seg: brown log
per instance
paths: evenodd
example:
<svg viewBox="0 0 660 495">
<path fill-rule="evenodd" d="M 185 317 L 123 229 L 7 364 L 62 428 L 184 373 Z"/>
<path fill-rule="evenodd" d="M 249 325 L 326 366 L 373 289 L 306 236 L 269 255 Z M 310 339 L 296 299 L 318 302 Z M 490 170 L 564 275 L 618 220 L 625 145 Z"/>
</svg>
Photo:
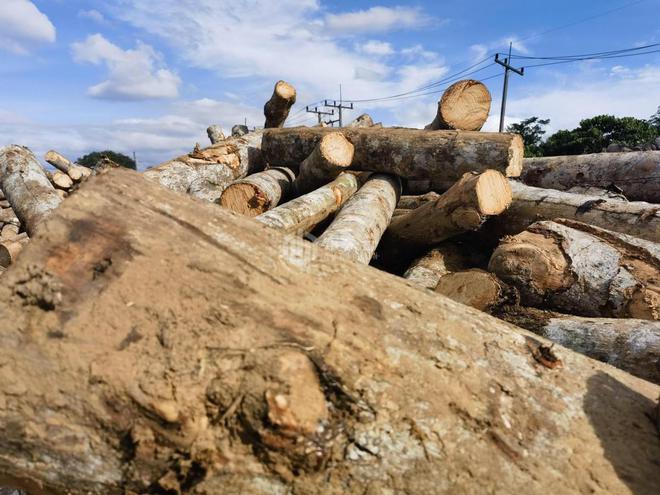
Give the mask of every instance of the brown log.
<svg viewBox="0 0 660 495">
<path fill-rule="evenodd" d="M 72 168 L 76 166 L 73 163 L 55 150 L 51 150 L 46 153 L 44 158 L 46 162 L 54 166 L 54 167 L 62 172 L 66 173 Z"/>
<path fill-rule="evenodd" d="M 278 128 L 283 126 L 291 107 L 296 102 L 296 91 L 294 87 L 285 81 L 280 80 L 276 83 L 270 100 L 264 105 L 264 114 L 266 118 L 264 128 Z"/>
<path fill-rule="evenodd" d="M 15 237 L 19 232 L 20 228 L 17 224 L 6 223 L 2 228 L 0 232 L 0 238 L 5 239 L 9 239 Z"/>
<path fill-rule="evenodd" d="M 359 263 L 368 264 L 371 260 L 382 235 L 390 221 L 401 191 L 401 183 L 399 177 L 382 174 L 372 174 L 356 194 L 351 197 L 339 211 L 334 220 L 321 236 L 316 240 L 316 244 Z"/>
<path fill-rule="evenodd" d="M 292 186 L 295 176 L 291 170 L 283 167 L 274 167 L 267 170 L 253 174 L 232 183 L 222 193 L 219 200 L 220 205 L 226 208 L 249 217 L 254 217 L 263 213 L 278 205 L 281 199 L 287 196 Z"/>
<path fill-rule="evenodd" d="M 552 341 L 582 354 L 617 367 L 643 379 L 660 385 L 660 322 L 634 319 L 598 318 L 590 318 L 543 311 L 533 308 L 518 308 L 509 308 L 498 316 L 514 324 L 527 329 Z"/>
<path fill-rule="evenodd" d="M 212 145 L 218 144 L 224 141 L 225 137 L 221 127 L 217 125 L 212 125 L 207 128 L 207 134 Z"/>
<path fill-rule="evenodd" d="M 68 191 L 73 185 L 73 181 L 69 175 L 58 170 L 48 174 L 51 182 L 55 187 L 63 190 Z"/>
<path fill-rule="evenodd" d="M 347 170 L 351 165 L 354 155 L 354 147 L 344 136 L 341 132 L 333 132 L 324 135 L 312 152 L 299 166 L 299 171 L 294 183 L 294 191 L 299 195 L 312 191 L 332 181 L 341 173 Z"/>
<path fill-rule="evenodd" d="M 328 217 L 342 206 L 358 189 L 358 180 L 354 174 L 343 173 L 330 183 L 316 190 L 292 200 L 256 217 L 259 222 L 287 233 L 301 235 L 309 231 L 316 225 Z"/>
<path fill-rule="evenodd" d="M 437 193 L 432 191 L 425 194 L 419 195 L 402 195 L 396 208 L 407 209 L 415 209 L 429 202 L 437 200 L 441 195 Z"/>
<path fill-rule="evenodd" d="M 369 114 L 365 113 L 359 116 L 350 123 L 347 127 L 354 128 L 365 128 L 374 126 L 374 122 L 372 118 Z"/>
<path fill-rule="evenodd" d="M 507 303 L 515 302 L 515 291 L 511 291 L 504 283 L 491 273 L 478 269 L 462 271 L 446 274 L 439 279 L 434 291 L 455 301 L 485 312 L 490 312 Z"/>
<path fill-rule="evenodd" d="M 10 145 L 0 148 L 0 186 L 16 215 L 30 236 L 32 236 L 38 224 L 58 206 L 61 201 L 47 177 L 43 169 L 34 155 L 28 148 L 16 145 Z"/>
<path fill-rule="evenodd" d="M 427 252 L 427 253 L 413 262 L 404 273 L 403 277 L 409 281 L 421 287 L 431 289 L 435 289 L 441 277 L 453 272 L 464 270 L 470 266 L 465 248 L 457 244 L 451 243 L 444 243 Z"/>
<path fill-rule="evenodd" d="M 4 276 L 0 289 L 0 483 L 42 493 L 67 494 L 150 492 L 271 494 L 300 492 L 357 493 L 548 492 L 655 493 L 660 448 L 654 423 L 645 416 L 654 409 L 660 387 L 557 346 L 552 351 L 560 361 L 542 361 L 544 340 L 438 295 L 417 290 L 396 277 L 356 264 L 211 205 L 189 200 L 145 180 L 140 174 L 122 169 L 92 178 L 82 190 L 61 205 Z M 290 257 L 295 248 L 305 256 Z"/>
<path fill-rule="evenodd" d="M 20 222 L 16 215 L 11 207 L 9 207 L 0 209 L 0 224 L 13 224 L 20 227 Z"/>
<path fill-rule="evenodd" d="M 542 221 L 534 224 L 521 234 L 504 239 L 492 255 L 488 269 L 503 280 L 519 289 L 524 304 L 585 316 L 598 316 L 660 320 L 660 248 L 658 244 L 573 221 L 562 220 L 558 222 Z"/>
<path fill-rule="evenodd" d="M 487 120 L 490 111 L 491 99 L 490 93 L 484 84 L 475 80 L 462 80 L 451 85 L 443 94 L 438 104 L 438 110 L 435 118 L 431 124 L 427 125 L 425 129 L 433 130 L 446 129 L 473 131 L 479 131 Z"/>
<path fill-rule="evenodd" d="M 429 179 L 428 190 L 446 190 L 466 172 L 493 169 L 512 177 L 519 176 L 522 166 L 523 146 L 522 139 L 516 134 L 457 131 L 430 131 L 414 129 L 386 128 L 373 128 L 343 128 L 341 132 L 355 147 L 352 169 L 395 174 L 407 179 Z M 262 146 L 262 154 L 267 161 L 296 170 L 300 163 L 311 154 L 324 134 L 337 131 L 330 128 L 298 128 L 265 129 Z"/>
<path fill-rule="evenodd" d="M 23 234 L 19 234 L 10 239 L 2 239 L 0 242 L 0 267 L 6 268 L 15 261 L 25 245 L 30 241 L 24 232 Z"/>
<path fill-rule="evenodd" d="M 264 166 L 260 151 L 261 141 L 261 132 L 256 132 L 237 137 L 227 138 L 223 142 L 204 149 L 195 148 L 192 152 L 161 164 L 144 172 L 145 176 L 172 190 L 189 194 L 198 198 L 213 202 L 218 200 L 223 190 L 235 180 L 257 172 L 263 170 Z"/>
<path fill-rule="evenodd" d="M 525 159 L 521 178 L 524 183 L 532 186 L 564 190 L 580 185 L 606 188 L 615 184 L 629 200 L 660 203 L 660 151 L 638 151 L 638 152 L 600 153 L 583 155 L 530 158 Z"/>
<path fill-rule="evenodd" d="M 387 231 L 387 244 L 420 247 L 431 246 L 451 237 L 472 230 L 476 230 L 484 223 L 488 216 L 501 214 L 511 203 L 511 189 L 507 180 L 500 172 L 488 170 L 480 174 L 468 172 L 454 185 L 437 199 L 411 211 L 408 215 L 397 216 L 391 223 Z"/>
</svg>

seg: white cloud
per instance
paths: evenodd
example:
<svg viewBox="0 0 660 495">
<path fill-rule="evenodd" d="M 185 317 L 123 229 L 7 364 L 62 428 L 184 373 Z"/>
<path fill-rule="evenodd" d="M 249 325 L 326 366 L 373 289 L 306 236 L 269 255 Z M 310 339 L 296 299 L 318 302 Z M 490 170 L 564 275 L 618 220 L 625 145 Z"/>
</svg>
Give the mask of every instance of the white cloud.
<svg viewBox="0 0 660 495">
<path fill-rule="evenodd" d="M 100 24 L 104 24 L 107 22 L 105 18 L 102 13 L 95 9 L 88 10 L 82 10 L 78 12 L 78 17 L 89 19 L 95 22 Z"/>
<path fill-rule="evenodd" d="M 72 50 L 75 61 L 80 63 L 105 64 L 108 69 L 108 79 L 88 89 L 88 95 L 98 98 L 121 100 L 134 100 L 160 98 L 175 98 L 178 94 L 178 87 L 181 81 L 177 75 L 163 67 L 159 68 L 162 64 L 159 55 L 151 46 L 138 42 L 135 49 L 123 50 L 99 34 L 89 36 L 86 40 L 72 44 Z"/>
<path fill-rule="evenodd" d="M 356 44 L 356 50 L 360 52 L 368 55 L 381 56 L 391 55 L 395 52 L 390 43 L 380 41 L 376 40 L 371 40 L 360 44 Z"/>
<path fill-rule="evenodd" d="M 401 6 L 393 7 L 388 7 L 376 6 L 365 10 L 336 14 L 328 14 L 325 18 L 325 28 L 332 33 L 340 33 L 353 35 L 363 33 L 385 32 L 398 29 L 419 27 L 428 23 L 430 19 L 423 15 L 420 9 L 412 7 L 405 7 Z"/>
<path fill-rule="evenodd" d="M 485 43 L 474 44 L 470 46 L 470 51 L 472 52 L 474 60 L 483 60 L 489 53 L 493 53 L 496 51 L 502 53 L 508 53 L 509 45 L 511 42 L 512 52 L 522 54 L 529 54 L 530 52 L 529 48 L 515 36 L 508 36 L 497 40 Z"/>
<path fill-rule="evenodd" d="M 42 43 L 53 43 L 56 38 L 56 29 L 47 16 L 42 13 L 30 0 L 2 0 L 2 6 L 0 10 L 0 47 L 17 54 L 27 54 L 33 46 Z"/>
</svg>

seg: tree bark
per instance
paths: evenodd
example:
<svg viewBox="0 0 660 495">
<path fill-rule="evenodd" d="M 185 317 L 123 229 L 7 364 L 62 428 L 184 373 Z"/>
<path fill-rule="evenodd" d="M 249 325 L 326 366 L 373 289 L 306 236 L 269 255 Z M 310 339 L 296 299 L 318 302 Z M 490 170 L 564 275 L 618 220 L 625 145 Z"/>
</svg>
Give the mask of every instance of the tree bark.
<svg viewBox="0 0 660 495">
<path fill-rule="evenodd" d="M 0 209 L 0 223 L 5 224 L 13 224 L 20 227 L 20 220 L 19 220 L 11 207 L 10 207 Z"/>
<path fill-rule="evenodd" d="M 511 291 L 508 287 L 493 274 L 479 269 L 474 269 L 450 273 L 440 277 L 434 291 L 455 301 L 485 312 L 491 312 L 507 303 L 515 302 L 515 291 Z"/>
<path fill-rule="evenodd" d="M 228 138 L 221 143 L 201 150 L 196 148 L 193 152 L 176 158 L 144 172 L 145 176 L 174 191 L 186 193 L 198 198 L 213 202 L 218 200 L 223 190 L 235 180 L 257 172 L 263 170 L 264 164 L 261 154 L 261 132 L 255 132 L 239 137 Z"/>
<path fill-rule="evenodd" d="M 581 317 L 543 311 L 533 308 L 510 308 L 499 316 L 507 321 L 527 329 L 556 343 L 597 360 L 607 363 L 653 383 L 660 384 L 660 322 L 635 319 L 595 318 Z"/>
<path fill-rule="evenodd" d="M 207 128 L 207 134 L 212 145 L 219 144 L 223 142 L 225 138 L 224 134 L 221 127 L 217 125 L 212 125 Z"/>
<path fill-rule="evenodd" d="M 304 194 L 332 181 L 341 173 L 347 170 L 351 165 L 354 155 L 354 146 L 339 132 L 333 132 L 323 136 L 312 152 L 299 166 L 299 172 L 295 179 L 294 188 L 296 194 Z"/>
<path fill-rule="evenodd" d="M 413 262 L 404 273 L 403 277 L 421 287 L 431 289 L 435 289 L 441 277 L 453 272 L 465 270 L 469 265 L 465 249 L 461 245 L 450 243 L 444 243 L 427 252 L 427 253 Z"/>
<path fill-rule="evenodd" d="M 253 174 L 232 183 L 223 191 L 219 201 L 220 205 L 226 208 L 249 217 L 255 217 L 277 206 L 282 198 L 286 197 L 291 189 L 295 176 L 290 169 L 282 167 L 274 167 L 267 170 Z"/>
<path fill-rule="evenodd" d="M 332 182 L 316 190 L 292 200 L 256 217 L 257 220 L 264 224 L 290 234 L 301 235 L 309 231 L 316 225 L 340 208 L 358 189 L 358 179 L 352 174 L 342 173 Z"/>
<path fill-rule="evenodd" d="M 47 177 L 45 172 L 32 152 L 27 148 L 16 145 L 11 145 L 0 148 L 0 187 L 11 205 L 13 211 L 30 236 L 33 235 L 38 224 L 58 206 L 61 201 Z"/>
<path fill-rule="evenodd" d="M 0 484 L 56 494 L 118 493 L 178 490 L 184 493 L 363 493 L 548 492 L 655 493 L 660 449 L 654 423 L 646 418 L 655 405 L 660 387 L 562 348 L 553 349 L 565 367 L 548 368 L 535 358 L 541 338 L 436 295 L 417 290 L 396 277 L 353 263 L 214 206 L 177 195 L 128 170 L 114 170 L 93 179 L 58 208 L 4 276 L 0 289 Z"/>
<path fill-rule="evenodd" d="M 343 128 L 342 133 L 355 147 L 352 169 L 395 174 L 407 179 L 429 179 L 429 190 L 446 190 L 466 172 L 494 169 L 512 177 L 519 176 L 522 167 L 523 143 L 519 135 L 502 133 L 488 133 L 461 131 L 431 131 L 412 129 L 388 128 Z M 280 166 L 286 166 L 296 170 L 299 165 L 315 148 L 324 134 L 337 131 L 330 128 L 299 128 L 271 129 L 264 131 L 262 150 L 265 159 Z"/>
<path fill-rule="evenodd" d="M 391 223 L 387 231 L 386 238 L 387 246 L 401 245 L 419 248 L 432 246 L 458 234 L 477 229 L 483 224 L 488 216 L 498 215 L 508 207 L 511 201 L 511 189 L 507 180 L 500 172 L 488 170 L 480 174 L 467 173 L 447 191 L 436 199 L 413 210 L 407 215 L 397 216 Z"/>
<path fill-rule="evenodd" d="M 472 131 L 479 131 L 487 120 L 490 111 L 491 99 L 490 93 L 484 84 L 475 80 L 462 80 L 451 85 L 443 94 L 438 104 L 438 110 L 435 118 L 431 124 L 424 128 L 430 130 L 449 129 Z"/>
<path fill-rule="evenodd" d="M 425 194 L 419 195 L 402 195 L 396 208 L 405 209 L 415 209 L 429 202 L 437 200 L 441 195 L 437 193 L 432 191 Z"/>
<path fill-rule="evenodd" d="M 580 185 L 607 188 L 613 184 L 620 188 L 629 200 L 660 203 L 660 153 L 653 151 L 641 151 L 637 152 L 601 153 L 573 156 L 525 158 L 521 178 L 524 183 L 533 186 L 564 190 Z"/>
<path fill-rule="evenodd" d="M 488 269 L 505 281 L 520 289 L 523 304 L 587 316 L 598 316 L 655 320 L 660 319 L 660 248 L 658 244 L 573 221 L 562 220 L 558 222 L 542 221 L 534 224 L 521 234 L 504 239 L 492 255 Z"/>
<path fill-rule="evenodd" d="M 602 197 L 606 199 L 621 201 L 626 202 L 629 200 L 621 192 L 617 192 L 617 188 L 613 188 L 613 190 L 609 190 L 604 188 L 600 188 L 591 186 L 575 186 L 565 191 L 574 194 L 580 194 L 590 196 L 595 196 Z"/>
<path fill-rule="evenodd" d="M 359 263 L 368 264 L 371 260 L 382 235 L 390 221 L 401 191 L 401 183 L 399 177 L 382 174 L 374 174 L 365 183 L 346 203 L 339 211 L 331 224 L 317 240 L 316 244 Z"/>
<path fill-rule="evenodd" d="M 264 114 L 266 118 L 264 128 L 278 128 L 283 126 L 291 107 L 296 102 L 296 91 L 294 87 L 285 81 L 280 80 L 276 84 L 270 100 L 264 105 Z"/>
</svg>

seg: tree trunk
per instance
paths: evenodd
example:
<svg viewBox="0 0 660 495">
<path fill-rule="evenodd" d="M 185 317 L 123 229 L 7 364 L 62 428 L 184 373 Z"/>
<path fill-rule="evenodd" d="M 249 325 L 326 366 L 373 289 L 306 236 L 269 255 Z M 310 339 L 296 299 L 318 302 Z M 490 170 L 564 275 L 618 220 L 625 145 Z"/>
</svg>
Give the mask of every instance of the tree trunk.
<svg viewBox="0 0 660 495">
<path fill-rule="evenodd" d="M 11 207 L 10 207 L 0 209 L 0 223 L 5 224 L 13 224 L 20 227 L 20 222 L 16 215 Z"/>
<path fill-rule="evenodd" d="M 219 200 L 220 205 L 231 210 L 249 217 L 254 217 L 263 213 L 278 205 L 281 199 L 287 196 L 292 186 L 295 176 L 290 169 L 282 167 L 274 167 L 267 170 L 253 174 L 232 183 L 224 190 Z"/>
<path fill-rule="evenodd" d="M 8 223 L 3 225 L 0 232 L 0 236 L 3 240 L 10 239 L 18 235 L 20 228 L 18 225 Z"/>
<path fill-rule="evenodd" d="M 175 492 L 192 493 L 363 493 L 548 492 L 656 493 L 660 449 L 654 424 L 648 419 L 660 391 L 659 387 L 565 349 L 553 349 L 565 367 L 551 369 L 538 360 L 542 339 L 440 296 L 415 289 L 396 277 L 356 264 L 211 205 L 193 201 L 144 180 L 140 174 L 122 169 L 92 178 L 81 192 L 64 201 L 4 276 L 0 289 L 0 484 L 56 494 Z"/>
<path fill-rule="evenodd" d="M 600 188 L 591 186 L 575 186 L 565 191 L 574 194 L 580 194 L 590 196 L 595 196 L 602 197 L 609 200 L 614 200 L 627 202 L 629 200 L 620 192 L 618 192 L 618 188 L 614 187 L 610 190 L 604 188 Z"/>
<path fill-rule="evenodd" d="M 55 187 L 66 191 L 70 190 L 73 185 L 73 181 L 69 175 L 58 170 L 51 173 L 46 173 L 51 182 Z"/>
<path fill-rule="evenodd" d="M 15 261 L 22 249 L 27 244 L 29 240 L 26 234 L 18 234 L 10 239 L 2 239 L 0 242 L 0 267 L 6 268 Z"/>
<path fill-rule="evenodd" d="M 303 194 L 314 190 L 332 181 L 341 173 L 347 170 L 351 164 L 354 156 L 354 146 L 339 132 L 333 132 L 323 136 L 312 152 L 299 166 L 299 171 L 294 183 L 295 194 Z"/>
<path fill-rule="evenodd" d="M 423 256 L 415 260 L 404 273 L 403 277 L 419 286 L 430 289 L 435 289 L 441 277 L 452 272 L 465 270 L 469 265 L 464 247 L 457 244 L 449 243 L 444 243 L 432 249 Z"/>
<path fill-rule="evenodd" d="M 27 148 L 16 145 L 11 145 L 0 148 L 0 186 L 5 196 L 10 203 L 13 211 L 30 236 L 33 235 L 38 224 L 58 206 L 61 201 L 47 177 L 45 172 L 32 152 Z"/>
<path fill-rule="evenodd" d="M 92 174 L 92 170 L 86 167 L 80 166 L 73 163 L 55 150 L 49 150 L 45 156 L 45 161 L 46 161 L 62 172 L 68 175 L 73 181 L 78 182 Z"/>
<path fill-rule="evenodd" d="M 374 126 L 374 122 L 372 118 L 369 114 L 365 113 L 359 116 L 350 123 L 347 127 L 352 128 L 366 128 Z"/>
<path fill-rule="evenodd" d="M 437 200 L 441 195 L 437 193 L 432 191 L 422 195 L 402 195 L 396 208 L 403 209 L 415 209 L 429 202 Z"/>
<path fill-rule="evenodd" d="M 334 220 L 318 239 L 315 244 L 359 263 L 368 264 L 371 260 L 382 235 L 390 221 L 401 191 L 401 183 L 399 177 L 382 174 L 373 174 L 366 182 L 346 203 L 339 211 Z"/>
<path fill-rule="evenodd" d="M 433 122 L 424 128 L 429 130 L 448 129 L 472 131 L 479 131 L 487 120 L 490 111 L 491 101 L 490 93 L 484 84 L 475 80 L 462 80 L 451 85 L 443 94 L 438 104 L 437 114 Z"/>
<path fill-rule="evenodd" d="M 283 126 L 291 107 L 296 102 L 296 91 L 294 87 L 285 81 L 280 80 L 276 84 L 270 100 L 264 105 L 264 114 L 266 118 L 264 128 L 278 128 Z"/>
<path fill-rule="evenodd" d="M 553 313 L 532 308 L 512 308 L 498 316 L 572 350 L 617 367 L 641 378 L 660 384 L 660 322 L 635 319 L 591 318 Z"/>
<path fill-rule="evenodd" d="M 511 189 L 506 178 L 497 171 L 488 170 L 480 174 L 467 173 L 447 191 L 436 199 L 413 210 L 407 215 L 397 216 L 391 223 L 387 231 L 386 240 L 388 246 L 404 245 L 419 248 L 432 246 L 458 234 L 477 229 L 483 224 L 488 216 L 499 214 L 507 208 L 511 201 Z"/>
<path fill-rule="evenodd" d="M 257 172 L 263 170 L 264 164 L 261 154 L 261 132 L 255 132 L 239 137 L 228 138 L 221 143 L 202 150 L 196 148 L 193 152 L 176 158 L 144 172 L 145 176 L 172 190 L 189 194 L 198 198 L 213 202 L 217 201 L 225 188 L 235 180 Z"/>
<path fill-rule="evenodd" d="M 412 129 L 384 128 L 344 128 L 340 130 L 355 147 L 352 169 L 395 174 L 407 179 L 429 179 L 429 189 L 446 190 L 466 172 L 495 169 L 508 176 L 519 176 L 522 167 L 523 143 L 519 135 L 502 133 L 488 133 L 461 131 L 431 131 Z M 267 161 L 295 169 L 315 148 L 323 135 L 337 131 L 330 128 L 299 128 L 271 129 L 264 131 L 262 151 Z"/>
<path fill-rule="evenodd" d="M 660 151 L 640 151 L 638 152 L 600 153 L 583 155 L 531 158 L 525 158 L 521 178 L 524 183 L 533 186 L 564 190 L 580 185 L 606 188 L 615 184 L 629 200 L 660 203 Z"/>
<path fill-rule="evenodd" d="M 560 220 L 561 223 L 548 221 L 537 222 L 520 234 L 503 240 L 493 254 L 488 268 L 504 281 L 519 288 L 524 304 L 586 316 L 598 316 L 660 320 L 660 245 L 651 242 L 573 221 Z"/>
<path fill-rule="evenodd" d="M 207 134 L 212 145 L 219 144 L 223 142 L 225 138 L 224 134 L 221 127 L 217 125 L 212 125 L 207 128 Z"/>
<path fill-rule="evenodd" d="M 439 279 L 434 291 L 455 301 L 485 312 L 490 312 L 507 303 L 515 302 L 515 291 L 512 291 L 493 274 L 479 269 L 460 271 L 446 274 Z"/>
<path fill-rule="evenodd" d="M 292 200 L 256 217 L 259 222 L 287 233 L 301 235 L 309 231 L 316 225 L 340 208 L 358 189 L 358 179 L 352 174 L 342 173 L 332 182 L 316 190 Z"/>
</svg>

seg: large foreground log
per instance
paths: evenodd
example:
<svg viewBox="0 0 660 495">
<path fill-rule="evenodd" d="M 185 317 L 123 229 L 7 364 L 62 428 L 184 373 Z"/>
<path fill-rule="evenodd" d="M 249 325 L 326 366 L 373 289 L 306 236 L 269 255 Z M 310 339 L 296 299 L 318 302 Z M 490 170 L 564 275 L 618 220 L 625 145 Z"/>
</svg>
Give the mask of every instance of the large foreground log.
<svg viewBox="0 0 660 495">
<path fill-rule="evenodd" d="M 642 378 L 660 385 L 660 322 L 634 319 L 596 318 L 581 317 L 556 313 L 530 308 L 509 308 L 498 316 L 510 322 L 532 331 L 552 341 L 598 360 L 617 367 Z"/>
<path fill-rule="evenodd" d="M 290 108 L 296 102 L 296 92 L 294 87 L 285 81 L 280 80 L 276 83 L 270 100 L 264 105 L 264 114 L 266 118 L 264 128 L 275 128 L 282 127 L 289 113 Z"/>
<path fill-rule="evenodd" d="M 475 80 L 462 80 L 451 85 L 443 94 L 438 104 L 438 109 L 435 119 L 424 128 L 429 130 L 448 129 L 475 131 L 479 131 L 487 120 L 490 111 L 491 99 L 490 93 L 484 84 Z"/>
<path fill-rule="evenodd" d="M 519 289 L 524 304 L 586 316 L 601 316 L 660 320 L 660 245 L 651 242 L 573 221 L 560 220 L 561 223 L 546 221 L 536 222 L 524 232 L 516 236 L 505 238 L 492 255 L 488 268 L 503 280 Z"/>
<path fill-rule="evenodd" d="M 253 174 L 232 183 L 222 192 L 219 201 L 220 205 L 238 213 L 251 217 L 259 215 L 277 206 L 282 198 L 286 197 L 292 186 L 295 176 L 290 169 L 283 167 L 274 167 L 267 170 Z"/>
<path fill-rule="evenodd" d="M 34 154 L 27 148 L 16 145 L 11 145 L 0 148 L 0 188 L 9 202 L 14 212 L 29 235 L 32 236 L 38 224 L 60 204 L 61 200 Z"/>
<path fill-rule="evenodd" d="M 580 185 L 606 188 L 612 185 L 618 186 L 629 200 L 660 203 L 660 151 L 640 151 L 638 152 L 600 153 L 583 155 L 531 158 L 525 158 L 521 178 L 524 183 L 534 186 L 564 190 Z"/>
<path fill-rule="evenodd" d="M 209 204 L 192 201 L 159 187 L 128 170 L 114 170 L 94 178 L 58 208 L 2 279 L 0 302 L 0 484 L 59 494 L 154 492 L 275 494 L 280 493 L 363 493 L 548 492 L 656 493 L 660 449 L 654 424 L 648 419 L 660 391 L 659 387 L 560 347 L 553 350 L 564 366 L 546 367 L 540 359 L 545 353 L 529 333 L 433 294 L 427 294 L 390 275 L 353 263 Z"/>
<path fill-rule="evenodd" d="M 519 176 L 522 167 L 523 143 L 519 135 L 514 134 L 459 131 L 432 131 L 412 129 L 384 128 L 343 128 L 342 133 L 355 147 L 352 169 L 391 173 L 407 179 L 428 179 L 430 189 L 446 190 L 466 172 L 493 169 L 512 177 Z M 262 150 L 265 159 L 277 165 L 295 168 L 313 151 L 323 135 L 337 131 L 330 128 L 300 128 L 270 129 L 264 131 Z"/>
<path fill-rule="evenodd" d="M 262 137 L 260 131 L 237 137 L 228 138 L 216 145 L 203 149 L 196 147 L 194 151 L 149 169 L 144 172 L 145 177 L 155 181 L 163 186 L 175 191 L 186 193 L 198 198 L 213 202 L 218 200 L 223 190 L 232 182 L 249 174 L 263 170 L 264 166 L 260 150 Z"/>
</svg>

